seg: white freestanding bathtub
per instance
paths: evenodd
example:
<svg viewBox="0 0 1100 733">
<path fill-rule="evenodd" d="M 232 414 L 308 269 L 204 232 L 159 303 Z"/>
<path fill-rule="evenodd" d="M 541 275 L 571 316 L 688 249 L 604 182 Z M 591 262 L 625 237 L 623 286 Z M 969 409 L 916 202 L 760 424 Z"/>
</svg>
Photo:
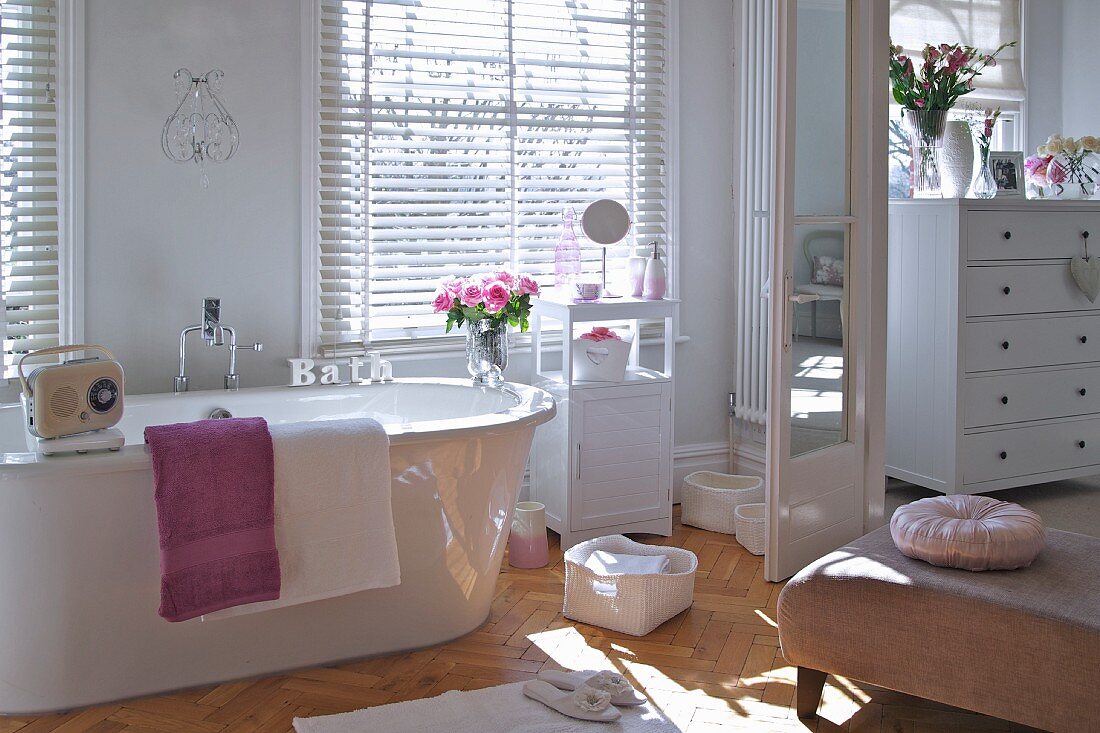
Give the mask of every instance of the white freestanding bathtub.
<svg viewBox="0 0 1100 733">
<path fill-rule="evenodd" d="M 0 675 L 0 714 L 25 714 L 62 710 L 106 701 L 441 643 L 474 630 L 487 616 L 535 426 L 554 417 L 553 398 L 536 388 L 510 384 L 501 389 L 476 387 L 463 380 L 409 379 L 365 386 L 283 387 L 128 397 L 122 427 L 127 445 L 118 453 L 40 457 L 27 451 L 20 406 L 0 406 Z M 159 556 L 151 465 L 142 432 L 146 425 L 203 419 L 215 408 L 225 408 L 235 416 L 264 416 L 271 424 L 369 415 L 384 423 L 391 440 L 392 503 L 402 581 L 400 585 L 287 608 L 217 620 L 168 623 L 159 617 Z"/>
</svg>

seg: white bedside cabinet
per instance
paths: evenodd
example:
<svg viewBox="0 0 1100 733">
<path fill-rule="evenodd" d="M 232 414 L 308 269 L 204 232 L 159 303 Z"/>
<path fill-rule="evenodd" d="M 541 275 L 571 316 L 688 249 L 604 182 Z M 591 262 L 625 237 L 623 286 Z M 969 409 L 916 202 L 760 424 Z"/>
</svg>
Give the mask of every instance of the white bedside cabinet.
<svg viewBox="0 0 1100 733">
<path fill-rule="evenodd" d="M 653 533 L 668 536 L 672 534 L 672 449 L 673 371 L 677 299 L 651 301 L 627 297 L 577 304 L 550 288 L 533 301 L 533 383 L 553 394 L 558 402 L 558 415 L 536 432 L 531 469 L 531 498 L 546 505 L 547 525 L 560 534 L 563 550 L 593 537 L 631 532 Z M 573 325 L 586 322 L 629 322 L 633 337 L 626 376 L 621 382 L 588 382 L 575 380 L 571 372 Z M 640 321 L 664 320 L 663 369 L 650 369 L 640 366 Z M 545 370 L 543 354 L 548 320 L 562 325 L 562 370 Z"/>
</svg>

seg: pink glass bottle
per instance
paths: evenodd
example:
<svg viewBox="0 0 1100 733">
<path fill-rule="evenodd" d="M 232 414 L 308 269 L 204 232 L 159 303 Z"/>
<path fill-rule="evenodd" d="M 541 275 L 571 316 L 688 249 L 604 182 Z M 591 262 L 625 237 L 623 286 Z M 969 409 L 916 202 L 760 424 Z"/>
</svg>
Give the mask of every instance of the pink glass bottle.
<svg viewBox="0 0 1100 733">
<path fill-rule="evenodd" d="M 563 213 L 563 221 L 562 232 L 555 249 L 555 287 L 570 287 L 581 272 L 581 255 L 580 246 L 573 229 L 576 214 L 573 207 L 567 207 Z"/>
</svg>

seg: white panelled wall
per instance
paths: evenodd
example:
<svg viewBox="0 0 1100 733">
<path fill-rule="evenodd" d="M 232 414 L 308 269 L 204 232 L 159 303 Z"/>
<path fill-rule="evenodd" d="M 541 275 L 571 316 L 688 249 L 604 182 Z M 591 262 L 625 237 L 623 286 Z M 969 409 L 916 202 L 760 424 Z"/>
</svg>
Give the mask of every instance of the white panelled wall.
<svg viewBox="0 0 1100 733">
<path fill-rule="evenodd" d="M 90 0 L 86 4 L 86 159 L 85 332 L 88 341 L 108 344 L 126 367 L 128 392 L 166 392 L 176 369 L 179 328 L 197 321 L 203 296 L 221 296 L 223 317 L 247 342 L 264 341 L 265 351 L 241 353 L 238 366 L 243 386 L 280 384 L 289 379 L 284 359 L 299 352 L 301 88 L 300 90 L 300 0 Z M 726 467 L 727 396 L 733 387 L 734 290 L 733 121 L 733 74 L 730 51 L 735 30 L 734 0 L 680 0 L 678 85 L 680 144 L 678 151 L 680 272 L 681 331 L 691 339 L 678 346 L 677 407 L 677 479 L 690 469 Z M 174 103 L 172 73 L 182 65 L 198 73 L 217 66 L 225 72 L 224 99 L 240 128 L 241 148 L 229 163 L 210 166 L 210 189 L 200 188 L 197 166 L 171 164 L 160 151 L 159 132 Z M 227 351 L 209 349 L 196 340 L 190 344 L 188 370 L 195 388 L 219 386 L 229 360 Z M 394 359 L 397 376 L 464 375 L 464 357 L 459 353 Z M 519 380 L 528 373 L 528 354 L 516 354 L 508 373 Z"/>
</svg>

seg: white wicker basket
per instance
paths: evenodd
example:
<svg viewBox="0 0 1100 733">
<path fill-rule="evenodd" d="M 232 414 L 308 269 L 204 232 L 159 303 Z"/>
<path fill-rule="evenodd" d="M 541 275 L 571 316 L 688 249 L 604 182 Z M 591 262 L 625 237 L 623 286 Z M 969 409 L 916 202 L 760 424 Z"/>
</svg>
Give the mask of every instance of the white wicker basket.
<svg viewBox="0 0 1100 733">
<path fill-rule="evenodd" d="M 764 502 L 763 479 L 759 477 L 734 475 L 705 471 L 697 471 L 686 476 L 681 491 L 681 522 L 712 531 L 729 534 L 736 533 L 735 508 L 742 504 Z"/>
<path fill-rule="evenodd" d="M 698 561 L 694 553 L 680 548 L 640 544 L 620 535 L 612 535 L 579 543 L 565 553 L 565 585 L 563 613 L 567 618 L 631 635 L 644 636 L 692 604 L 695 575 Z M 643 555 L 666 555 L 670 561 L 670 572 L 663 574 L 635 575 L 600 575 L 583 566 L 590 555 L 598 550 L 616 553 Z"/>
<path fill-rule="evenodd" d="M 753 555 L 763 555 L 766 549 L 765 526 L 765 504 L 761 503 L 741 504 L 735 509 L 736 525 L 736 539 L 741 544 Z"/>
</svg>

